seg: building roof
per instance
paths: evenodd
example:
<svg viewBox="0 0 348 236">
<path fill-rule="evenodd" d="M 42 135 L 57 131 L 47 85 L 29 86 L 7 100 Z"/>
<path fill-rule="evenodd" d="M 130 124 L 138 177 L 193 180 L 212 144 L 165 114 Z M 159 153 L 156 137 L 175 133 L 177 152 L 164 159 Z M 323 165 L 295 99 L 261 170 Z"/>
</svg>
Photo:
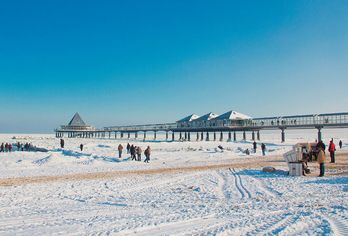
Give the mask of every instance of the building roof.
<svg viewBox="0 0 348 236">
<path fill-rule="evenodd" d="M 69 123 L 68 126 L 87 126 L 78 113 L 76 112 L 74 116 Z"/>
<path fill-rule="evenodd" d="M 251 119 L 251 117 L 241 113 L 234 111 L 231 111 L 227 112 L 213 119 L 220 120 L 242 120 Z"/>
<path fill-rule="evenodd" d="M 189 122 L 195 120 L 199 118 L 199 116 L 195 114 L 192 114 L 182 119 L 177 121 L 178 123 L 183 122 Z"/>
<path fill-rule="evenodd" d="M 213 119 L 219 115 L 216 114 L 211 112 L 207 114 L 202 116 L 195 120 L 196 121 L 207 121 Z"/>
</svg>

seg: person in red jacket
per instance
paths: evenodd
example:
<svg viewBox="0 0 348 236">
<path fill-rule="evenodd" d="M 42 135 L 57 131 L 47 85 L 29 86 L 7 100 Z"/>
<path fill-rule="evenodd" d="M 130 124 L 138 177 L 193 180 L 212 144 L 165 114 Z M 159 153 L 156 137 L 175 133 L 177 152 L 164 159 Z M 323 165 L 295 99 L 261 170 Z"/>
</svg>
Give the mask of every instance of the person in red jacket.
<svg viewBox="0 0 348 236">
<path fill-rule="evenodd" d="M 333 141 L 333 140 L 332 138 L 329 144 L 328 150 L 330 153 L 331 163 L 335 163 L 335 152 L 336 150 L 335 145 Z"/>
</svg>

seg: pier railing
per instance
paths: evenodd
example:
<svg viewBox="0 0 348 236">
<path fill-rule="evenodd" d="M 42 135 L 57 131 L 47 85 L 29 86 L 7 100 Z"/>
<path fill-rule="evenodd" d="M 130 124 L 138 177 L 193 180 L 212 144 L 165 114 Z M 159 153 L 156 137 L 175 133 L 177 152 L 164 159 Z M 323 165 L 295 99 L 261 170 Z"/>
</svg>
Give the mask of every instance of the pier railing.
<svg viewBox="0 0 348 236">
<path fill-rule="evenodd" d="M 348 112 L 344 113 L 336 113 L 318 114 L 306 115 L 286 116 L 272 117 L 256 118 L 248 120 L 239 121 L 236 123 L 223 123 L 223 125 L 215 125 L 218 123 L 211 121 L 207 121 L 203 126 L 181 126 L 176 123 L 151 124 L 147 125 L 135 125 L 119 126 L 105 127 L 103 131 L 116 132 L 159 131 L 165 131 L 188 130 L 192 131 L 211 130 L 241 129 L 244 130 L 252 129 L 250 130 L 261 129 L 271 129 L 294 128 L 312 128 L 335 127 L 348 127 Z"/>
</svg>

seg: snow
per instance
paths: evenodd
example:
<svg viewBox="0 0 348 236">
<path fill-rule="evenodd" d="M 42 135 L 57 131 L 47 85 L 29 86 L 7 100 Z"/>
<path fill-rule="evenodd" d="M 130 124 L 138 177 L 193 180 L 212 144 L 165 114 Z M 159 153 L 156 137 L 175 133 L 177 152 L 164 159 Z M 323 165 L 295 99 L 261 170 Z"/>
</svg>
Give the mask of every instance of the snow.
<svg viewBox="0 0 348 236">
<path fill-rule="evenodd" d="M 48 150 L 48 152 L 22 152 L 0 153 L 0 235 L 135 235 L 310 235 L 348 235 L 348 177 L 337 170 L 327 170 L 328 176 L 319 178 L 314 175 L 303 177 L 289 177 L 286 172 L 287 166 L 281 155 L 290 149 L 294 143 L 301 141 L 315 141 L 316 131 L 287 131 L 287 143 L 279 144 L 280 132 L 261 132 L 261 141 L 266 143 L 268 150 L 266 157 L 262 157 L 260 148 L 248 157 L 241 150 L 252 149 L 252 141 L 226 142 L 144 142 L 132 140 L 94 139 L 65 139 L 66 146 L 64 150 L 59 148 L 59 140 L 50 135 L 34 135 L 22 134 L 0 135 L 0 142 L 30 142 L 34 145 Z M 143 150 L 149 145 L 153 149 L 150 163 L 130 161 L 128 154 L 118 159 L 117 147 L 120 142 L 125 147 L 128 142 L 141 146 Z M 348 136 L 346 130 L 328 130 L 323 132 L 326 144 L 332 136 L 338 144 L 338 139 L 342 139 L 344 146 L 339 152 L 348 152 Z M 276 173 L 266 173 L 261 171 L 261 166 L 271 166 L 278 168 Z M 318 172 L 317 164 L 313 163 L 311 168 L 314 172 Z M 82 152 L 78 149 L 81 142 L 86 146 Z M 218 149 L 219 144 L 223 146 L 224 150 Z M 10 178 L 15 182 L 5 182 Z"/>
</svg>

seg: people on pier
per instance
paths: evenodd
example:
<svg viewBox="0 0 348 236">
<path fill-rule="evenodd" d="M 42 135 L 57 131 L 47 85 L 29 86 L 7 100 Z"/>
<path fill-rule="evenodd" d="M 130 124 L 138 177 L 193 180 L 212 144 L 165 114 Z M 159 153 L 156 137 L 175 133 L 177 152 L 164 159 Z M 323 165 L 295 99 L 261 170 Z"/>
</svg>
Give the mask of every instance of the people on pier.
<svg viewBox="0 0 348 236">
<path fill-rule="evenodd" d="M 83 149 L 84 145 L 82 144 L 80 144 L 80 150 L 83 151 Z"/>
<path fill-rule="evenodd" d="M 263 142 L 261 145 L 262 153 L 262 155 L 265 156 L 266 146 Z"/>
<path fill-rule="evenodd" d="M 333 140 L 332 138 L 329 144 L 328 150 L 330 154 L 331 162 L 331 163 L 335 163 L 335 153 L 336 149 L 335 145 L 333 141 Z"/>
<path fill-rule="evenodd" d="M 123 157 L 122 156 L 123 147 L 120 143 L 118 146 L 118 150 L 119 158 Z"/>
<path fill-rule="evenodd" d="M 64 139 L 60 139 L 60 145 L 63 150 L 65 144 Z"/>
<path fill-rule="evenodd" d="M 254 141 L 253 143 L 253 147 L 254 153 L 256 153 L 257 145 L 258 144 Z"/>
<path fill-rule="evenodd" d="M 141 147 L 138 146 L 136 149 L 137 159 L 139 161 L 141 161 L 141 157 L 142 151 Z"/>
<path fill-rule="evenodd" d="M 151 150 L 149 145 L 144 152 L 145 157 L 146 157 L 144 162 L 147 163 L 149 163 L 150 160 Z"/>
<path fill-rule="evenodd" d="M 340 139 L 339 144 L 340 149 L 342 149 L 342 139 L 341 141 Z"/>
<path fill-rule="evenodd" d="M 325 161 L 326 163 L 324 149 L 321 147 L 319 147 L 318 160 L 317 159 L 319 166 L 320 164 L 320 172 L 319 177 L 323 177 L 325 173 Z"/>
</svg>

